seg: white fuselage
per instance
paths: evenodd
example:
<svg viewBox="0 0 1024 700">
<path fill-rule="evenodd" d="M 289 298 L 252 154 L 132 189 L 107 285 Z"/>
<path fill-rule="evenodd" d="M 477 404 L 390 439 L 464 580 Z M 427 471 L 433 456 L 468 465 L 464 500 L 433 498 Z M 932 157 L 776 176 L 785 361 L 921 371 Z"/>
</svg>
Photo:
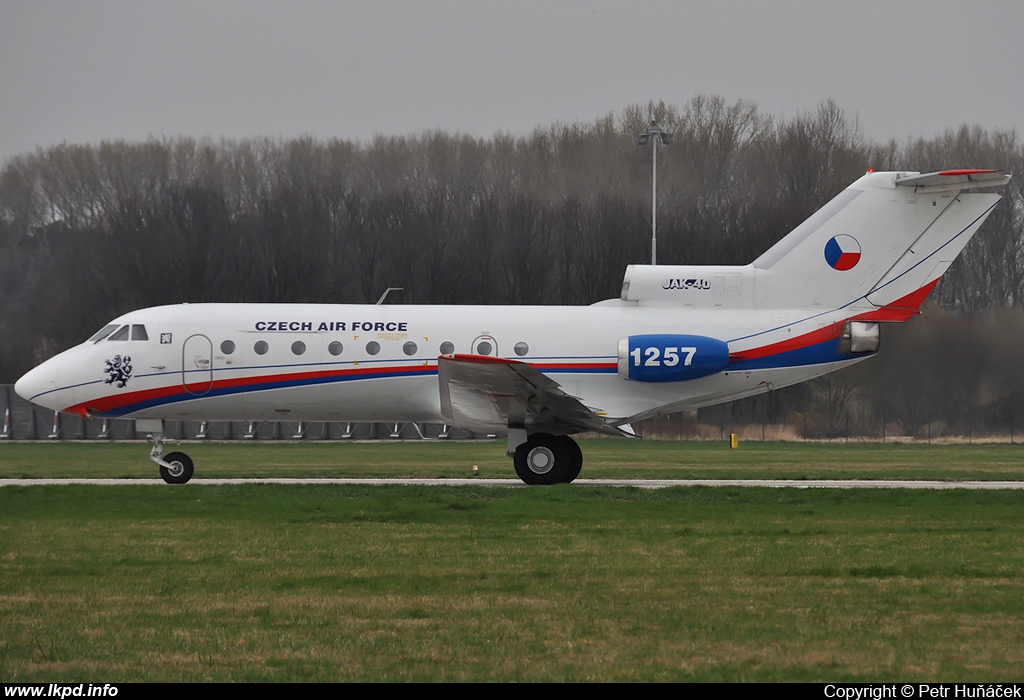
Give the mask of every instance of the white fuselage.
<svg viewBox="0 0 1024 700">
<path fill-rule="evenodd" d="M 528 363 L 559 383 L 563 390 L 599 414 L 620 423 L 661 412 L 704 406 L 781 387 L 832 371 L 865 357 L 836 354 L 834 343 L 819 344 L 821 330 L 840 326 L 850 312 L 815 310 L 746 310 L 645 307 L 616 299 L 586 307 L 559 307 L 186 304 L 138 310 L 117 318 L 112 326 L 143 326 L 147 340 L 106 338 L 77 345 L 43 364 L 18 381 L 17 393 L 57 410 L 91 416 L 178 419 L 383 421 L 445 422 L 439 399 L 437 366 L 439 355 L 466 354 L 492 355 Z M 637 334 L 683 334 L 705 336 L 727 342 L 731 354 L 776 345 L 781 352 L 756 360 L 737 360 L 720 373 L 688 381 L 657 383 L 631 381 L 618 374 L 616 349 L 619 339 Z M 117 357 L 131 366 L 130 377 L 116 374 Z"/>
</svg>

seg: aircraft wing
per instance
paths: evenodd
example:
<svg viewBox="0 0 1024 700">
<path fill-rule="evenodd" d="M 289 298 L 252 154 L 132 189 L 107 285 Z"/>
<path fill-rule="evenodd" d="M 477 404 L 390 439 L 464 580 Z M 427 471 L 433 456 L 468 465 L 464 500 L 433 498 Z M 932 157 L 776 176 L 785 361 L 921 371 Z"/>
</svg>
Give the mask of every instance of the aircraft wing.
<svg viewBox="0 0 1024 700">
<path fill-rule="evenodd" d="M 591 431 L 619 436 L 636 437 L 629 426 L 614 426 L 574 397 L 564 392 L 557 382 L 524 362 L 487 356 L 458 354 L 439 357 L 438 369 L 441 409 L 447 421 L 455 427 L 503 433 L 510 427 L 525 427 L 533 431 L 563 434 Z"/>
</svg>

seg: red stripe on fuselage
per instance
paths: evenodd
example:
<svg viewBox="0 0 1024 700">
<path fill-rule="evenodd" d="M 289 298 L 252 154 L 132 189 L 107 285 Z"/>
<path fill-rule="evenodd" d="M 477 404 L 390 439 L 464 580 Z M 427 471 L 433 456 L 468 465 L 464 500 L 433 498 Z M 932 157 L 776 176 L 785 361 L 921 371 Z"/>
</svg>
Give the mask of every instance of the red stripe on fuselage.
<svg viewBox="0 0 1024 700">
<path fill-rule="evenodd" d="M 816 330 L 782 341 L 764 346 L 730 354 L 730 361 L 750 360 L 799 349 L 840 337 L 846 321 L 840 321 Z M 880 308 L 851 317 L 848 321 L 871 321 L 904 322 L 919 313 L 919 307 L 938 282 L 938 278 L 923 287 Z"/>
<path fill-rule="evenodd" d="M 88 417 L 89 412 L 102 415 L 121 408 L 135 404 L 183 396 L 188 400 L 205 398 L 210 392 L 236 389 L 243 394 L 245 387 L 273 384 L 300 385 L 305 380 L 329 380 L 335 378 L 359 379 L 360 377 L 387 378 L 373 375 L 385 374 L 391 377 L 400 377 L 407 374 L 422 373 L 424 364 L 394 367 L 371 366 L 327 371 L 320 370 L 215 380 L 210 386 L 205 382 L 190 382 L 189 387 L 203 387 L 203 393 L 186 393 L 181 383 L 114 395 L 99 397 L 65 408 L 62 412 Z M 587 371 L 617 369 L 617 363 L 528 363 L 540 371 Z M 472 358 L 473 361 L 498 363 L 516 363 L 520 361 L 494 357 L 459 355 L 458 359 Z M 269 388 L 291 388 L 289 385 Z M 430 368 L 436 371 L 436 364 L 431 364 Z"/>
<path fill-rule="evenodd" d="M 936 285 L 940 278 L 938 278 L 923 287 L 874 311 L 866 312 L 855 317 L 850 320 L 862 320 L 896 322 L 906 322 L 913 316 L 920 313 L 919 308 L 926 298 Z"/>
<path fill-rule="evenodd" d="M 211 391 L 227 389 L 236 389 L 270 383 L 280 383 L 299 382 L 312 379 L 327 379 L 341 377 L 355 377 L 385 373 L 400 376 L 405 373 L 418 372 L 422 370 L 423 365 L 384 368 L 380 367 L 365 367 L 327 371 L 311 371 L 216 380 L 201 395 L 189 394 L 187 398 L 201 399 Z M 80 403 L 62 410 L 66 412 L 86 416 L 88 411 L 103 414 L 125 406 L 182 395 L 186 391 L 181 383 L 121 394 L 99 397 Z M 206 387 L 207 383 L 189 382 L 192 387 L 201 386 Z"/>
<path fill-rule="evenodd" d="M 481 364 L 503 364 L 507 365 L 520 364 L 525 364 L 539 371 L 587 371 L 617 369 L 617 362 L 602 363 L 584 362 L 567 363 L 563 362 L 526 362 L 510 358 L 469 354 L 452 354 L 444 357 L 450 360 L 461 362 Z"/>
<path fill-rule="evenodd" d="M 845 321 L 840 321 L 807 333 L 775 343 L 752 349 L 731 353 L 729 357 L 730 361 L 750 360 L 778 354 L 803 348 L 840 337 Z"/>
</svg>

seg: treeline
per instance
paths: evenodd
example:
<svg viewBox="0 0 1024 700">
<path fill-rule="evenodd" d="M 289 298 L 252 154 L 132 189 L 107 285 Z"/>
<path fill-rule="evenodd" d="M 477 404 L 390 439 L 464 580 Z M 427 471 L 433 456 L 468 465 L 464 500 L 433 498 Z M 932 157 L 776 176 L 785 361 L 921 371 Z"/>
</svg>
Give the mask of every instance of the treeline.
<svg viewBox="0 0 1024 700">
<path fill-rule="evenodd" d="M 0 381 L 10 382 L 43 357 L 81 341 L 112 317 L 135 308 L 163 303 L 214 301 L 358 303 L 375 301 L 386 287 L 403 287 L 391 303 L 583 304 L 618 295 L 626 264 L 650 261 L 650 148 L 637 148 L 634 139 L 653 115 L 676 139 L 659 153 L 659 263 L 748 263 L 869 168 L 930 171 L 950 167 L 995 167 L 1024 175 L 1024 150 L 1015 133 L 963 127 L 934 138 L 877 144 L 864 140 L 855 122 L 831 101 L 790 120 L 775 120 L 748 103 L 699 96 L 682 107 L 660 103 L 637 105 L 590 123 L 556 124 L 524 136 L 498 135 L 488 139 L 436 132 L 407 137 L 379 137 L 370 142 L 256 139 L 237 142 L 185 139 L 56 146 L 8 159 L 0 174 Z M 1016 178 L 1003 192 L 1005 199 L 935 291 L 932 299 L 977 323 L 984 314 L 1019 309 L 1024 301 L 1024 178 Z M 795 401 L 805 410 L 814 385 L 738 410 L 791 415 Z M 873 407 L 882 398 L 862 397 L 865 385 L 859 376 L 842 405 L 846 421 L 852 405 Z M 854 374 L 828 380 L 850 385 Z"/>
</svg>

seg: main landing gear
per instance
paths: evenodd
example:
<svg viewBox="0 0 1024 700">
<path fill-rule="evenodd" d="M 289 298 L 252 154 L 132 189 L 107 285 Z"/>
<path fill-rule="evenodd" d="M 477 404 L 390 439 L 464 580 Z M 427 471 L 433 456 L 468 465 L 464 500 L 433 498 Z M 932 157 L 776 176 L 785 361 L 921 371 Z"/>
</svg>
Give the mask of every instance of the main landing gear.
<svg viewBox="0 0 1024 700">
<path fill-rule="evenodd" d="M 186 454 L 182 452 L 172 452 L 163 457 L 163 447 L 167 441 L 164 436 L 162 420 L 141 420 L 136 420 L 136 430 L 150 432 L 149 439 L 153 444 L 150 454 L 150 459 L 159 466 L 159 472 L 162 479 L 169 484 L 185 484 L 192 478 L 194 471 L 194 465 L 192 459 Z"/>
<path fill-rule="evenodd" d="M 579 475 L 583 462 L 582 453 L 577 443 L 568 436 L 558 436 L 542 433 L 537 433 L 530 436 L 514 450 L 513 457 L 516 473 L 522 481 L 529 485 L 547 485 L 559 483 L 570 483 Z"/>
</svg>

